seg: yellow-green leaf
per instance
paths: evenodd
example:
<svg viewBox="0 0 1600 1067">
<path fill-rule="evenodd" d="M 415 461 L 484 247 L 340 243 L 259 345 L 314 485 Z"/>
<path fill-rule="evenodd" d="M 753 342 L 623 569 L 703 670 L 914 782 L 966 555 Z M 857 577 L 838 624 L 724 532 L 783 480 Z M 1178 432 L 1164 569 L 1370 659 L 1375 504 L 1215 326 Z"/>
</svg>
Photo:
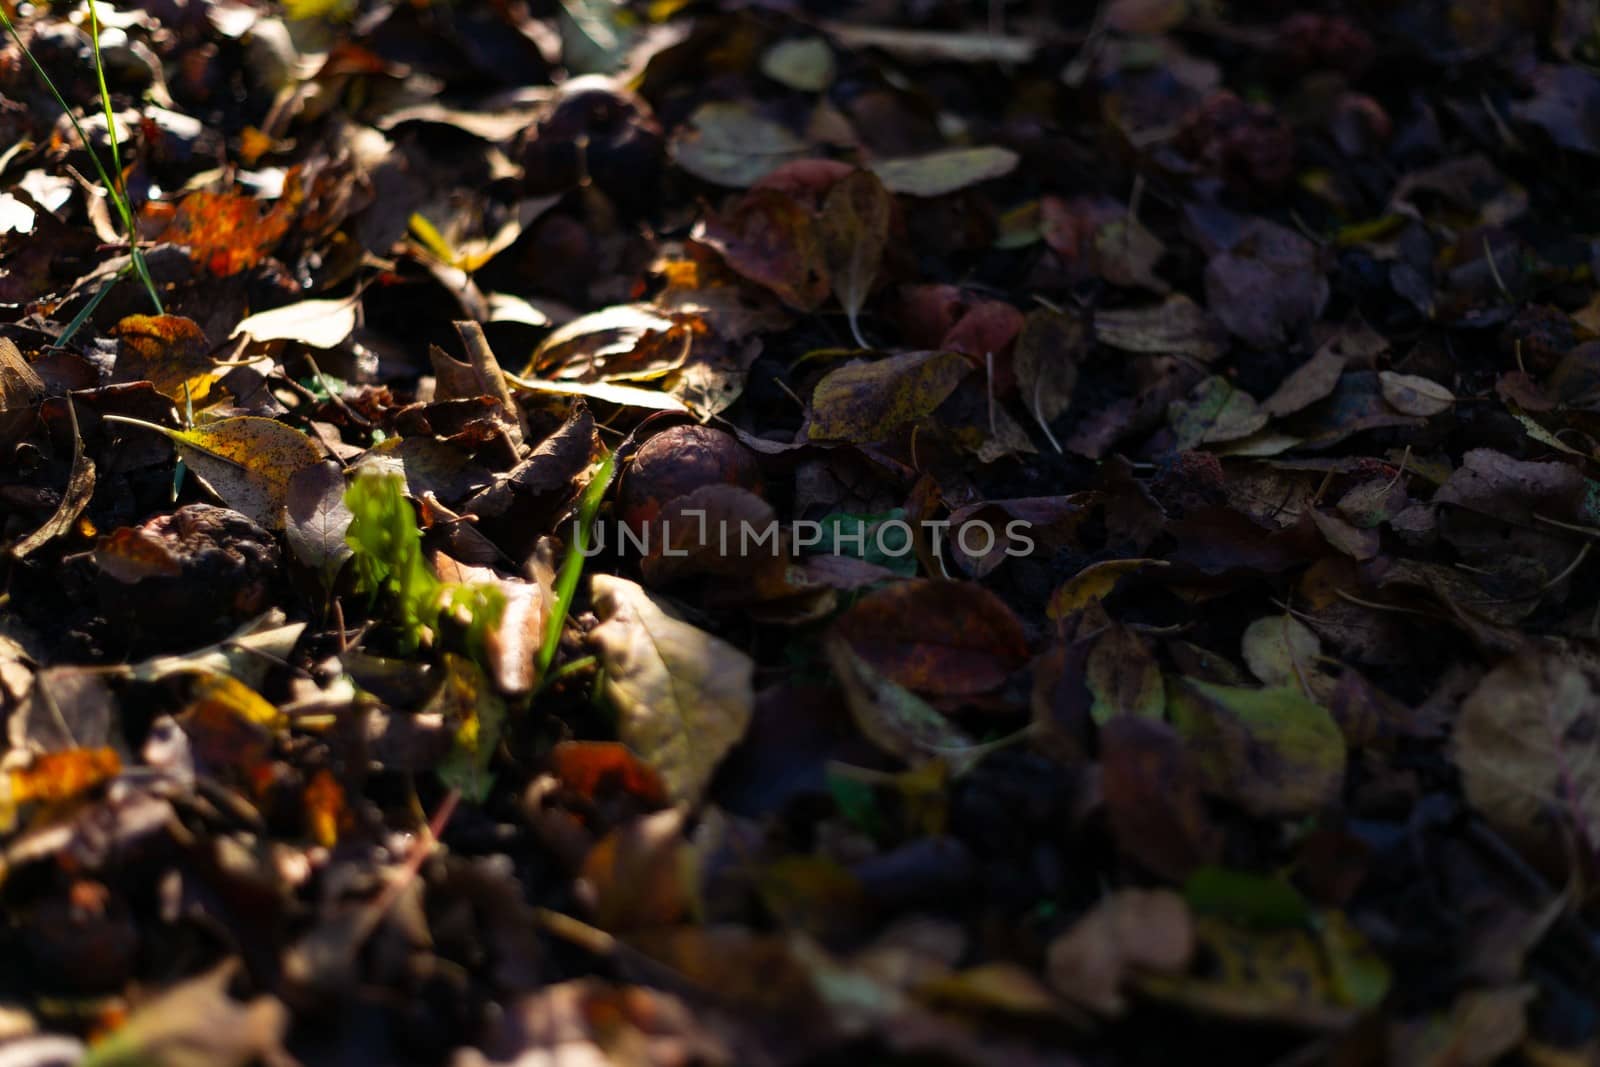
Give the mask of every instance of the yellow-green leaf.
<svg viewBox="0 0 1600 1067">
<path fill-rule="evenodd" d="M 167 436 L 196 477 L 225 504 L 270 529 L 283 527 L 290 482 L 296 473 L 323 461 L 321 449 L 308 436 L 277 420 L 253 416 L 231 417 L 180 431 L 135 419 L 107 414 L 106 420 L 141 427 Z"/>
</svg>

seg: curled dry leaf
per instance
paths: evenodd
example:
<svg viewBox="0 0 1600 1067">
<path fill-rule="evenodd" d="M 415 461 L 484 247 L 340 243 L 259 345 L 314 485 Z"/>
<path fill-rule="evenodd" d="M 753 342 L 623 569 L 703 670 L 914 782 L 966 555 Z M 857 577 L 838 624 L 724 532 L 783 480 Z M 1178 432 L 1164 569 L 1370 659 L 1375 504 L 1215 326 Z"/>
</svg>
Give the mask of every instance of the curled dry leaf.
<svg viewBox="0 0 1600 1067">
<path fill-rule="evenodd" d="M 33 426 L 37 418 L 37 407 L 45 395 L 45 383 L 9 338 L 0 336 L 0 444 L 9 443 L 25 435 Z"/>
<path fill-rule="evenodd" d="M 602 623 L 589 633 L 605 671 L 604 692 L 619 714 L 618 737 L 658 771 L 675 801 L 698 802 L 724 754 L 743 737 L 754 709 L 753 661 L 741 651 L 677 618 L 637 584 L 611 575 L 597 574 L 592 580 L 594 608 Z"/>
<path fill-rule="evenodd" d="M 85 454 L 75 407 L 69 399 L 68 406 L 70 425 L 73 437 L 73 461 L 69 474 L 67 486 L 55 511 L 45 523 L 11 548 L 11 554 L 20 560 L 53 539 L 70 532 L 92 497 L 96 481 L 96 466 Z"/>
</svg>

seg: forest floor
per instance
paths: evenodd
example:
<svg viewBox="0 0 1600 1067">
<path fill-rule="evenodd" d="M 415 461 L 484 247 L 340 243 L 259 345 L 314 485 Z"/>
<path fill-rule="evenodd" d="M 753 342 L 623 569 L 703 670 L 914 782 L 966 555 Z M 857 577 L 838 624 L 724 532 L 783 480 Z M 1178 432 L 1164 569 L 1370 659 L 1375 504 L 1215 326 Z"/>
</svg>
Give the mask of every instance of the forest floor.
<svg viewBox="0 0 1600 1067">
<path fill-rule="evenodd" d="M 1297 5 L 1219 0 L 528 0 L 519 3 L 200 0 L 0 4 L 0 575 L 0 1061 L 7 1065 L 731 1065 L 1600 1064 L 1600 5 L 1594 0 Z"/>
</svg>

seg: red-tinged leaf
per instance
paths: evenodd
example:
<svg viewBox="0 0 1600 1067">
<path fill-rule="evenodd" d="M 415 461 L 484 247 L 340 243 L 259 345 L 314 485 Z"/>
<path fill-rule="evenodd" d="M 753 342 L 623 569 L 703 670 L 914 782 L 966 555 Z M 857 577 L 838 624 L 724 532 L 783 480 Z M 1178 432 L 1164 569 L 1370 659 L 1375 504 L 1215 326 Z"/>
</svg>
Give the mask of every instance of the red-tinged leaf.
<svg viewBox="0 0 1600 1067">
<path fill-rule="evenodd" d="M 152 237 L 156 240 L 186 246 L 195 263 L 217 277 L 227 277 L 256 266 L 275 251 L 297 215 L 304 193 L 297 173 L 292 172 L 284 186 L 283 197 L 268 203 L 241 191 L 215 192 L 200 190 L 186 195 Z M 160 213 L 152 208 L 145 213 L 160 219 Z"/>
<path fill-rule="evenodd" d="M 908 579 L 867 594 L 839 619 L 834 628 L 867 663 L 900 685 L 917 691 L 942 695 L 966 695 L 986 692 L 999 686 L 1029 658 L 1027 642 L 1020 621 L 997 596 L 976 583 Z"/>
<path fill-rule="evenodd" d="M 669 802 L 666 787 L 657 771 L 639 759 L 627 746 L 613 742 L 568 741 L 557 744 L 551 751 L 549 758 L 550 771 L 564 786 L 590 801 L 613 792 L 623 792 L 651 806 L 664 806 Z"/>
<path fill-rule="evenodd" d="M 768 290 L 785 303 L 801 310 L 813 310 L 825 300 L 830 289 L 828 262 L 813 214 L 792 198 L 773 190 L 757 190 L 745 195 L 729 213 L 709 218 L 696 230 L 696 239 L 716 249 L 735 272 Z"/>
<path fill-rule="evenodd" d="M 1113 835 L 1120 851 L 1140 862 L 1147 870 L 1178 883 L 1199 867 L 1218 861 L 1224 838 L 1207 811 L 1201 771 L 1178 732 L 1163 722 L 1138 716 L 1123 715 L 1109 721 L 1100 730 L 1101 787 Z"/>
</svg>

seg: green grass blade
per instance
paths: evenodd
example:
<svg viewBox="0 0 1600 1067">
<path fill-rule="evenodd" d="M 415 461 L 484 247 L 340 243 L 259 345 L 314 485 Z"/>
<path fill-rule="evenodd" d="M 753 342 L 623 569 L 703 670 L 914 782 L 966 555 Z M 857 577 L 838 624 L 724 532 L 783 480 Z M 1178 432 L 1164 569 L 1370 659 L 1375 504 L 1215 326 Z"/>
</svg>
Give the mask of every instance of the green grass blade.
<svg viewBox="0 0 1600 1067">
<path fill-rule="evenodd" d="M 53 81 L 23 40 L 16 26 L 4 9 L 0 6 L 0 23 L 25 56 L 38 77 L 65 114 L 89 157 L 96 173 L 115 205 L 129 243 L 131 260 L 155 307 L 157 314 L 164 314 L 164 309 L 138 244 L 131 207 L 120 181 L 121 172 L 115 125 L 98 45 L 98 21 L 91 3 L 90 10 L 94 30 L 93 48 L 100 93 L 108 124 L 107 134 L 119 180 L 114 181 L 92 146 L 86 132 L 71 107 Z"/>
<path fill-rule="evenodd" d="M 560 637 L 584 567 L 594 520 L 615 471 L 615 452 L 606 455 L 583 494 L 573 544 L 569 548 L 557 577 L 554 604 L 547 622 L 537 660 L 538 672 L 543 677 L 553 662 L 559 646 Z"/>
</svg>

